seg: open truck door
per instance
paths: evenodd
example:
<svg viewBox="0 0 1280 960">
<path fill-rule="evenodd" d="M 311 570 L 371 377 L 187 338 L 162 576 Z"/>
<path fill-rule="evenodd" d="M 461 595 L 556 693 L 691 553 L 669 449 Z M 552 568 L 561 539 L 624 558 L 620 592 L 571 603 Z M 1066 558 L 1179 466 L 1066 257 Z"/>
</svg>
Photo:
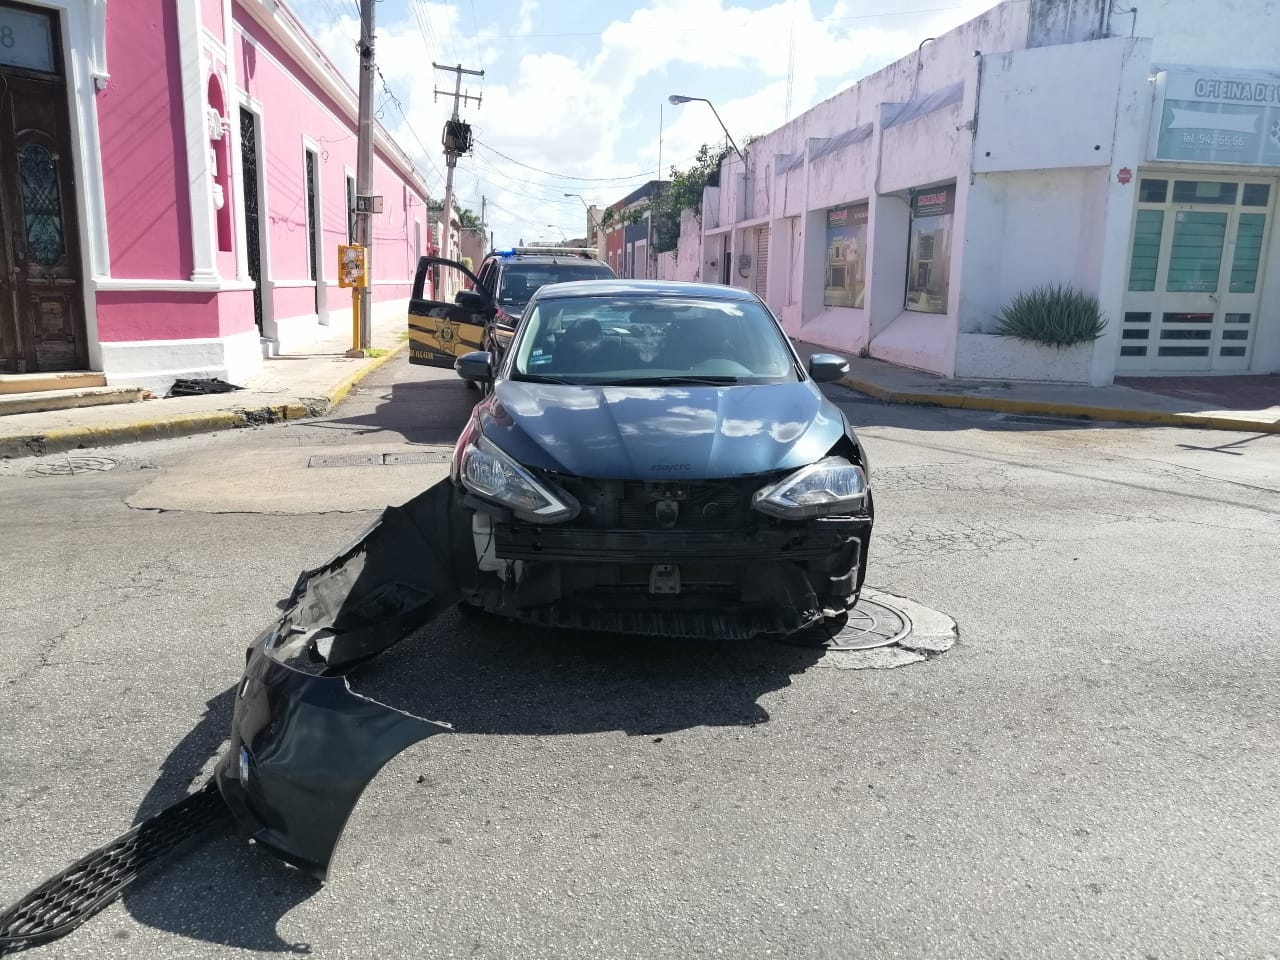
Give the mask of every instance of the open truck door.
<svg viewBox="0 0 1280 960">
<path fill-rule="evenodd" d="M 496 306 L 475 275 L 459 262 L 436 256 L 423 256 L 419 260 L 410 301 L 407 320 L 410 343 L 410 364 L 452 368 L 458 356 L 485 349 L 485 328 L 497 311 Z M 428 299 L 424 297 L 429 271 L 437 266 L 442 274 L 446 270 L 459 270 L 475 287 L 471 290 L 460 290 L 452 302 Z"/>
</svg>

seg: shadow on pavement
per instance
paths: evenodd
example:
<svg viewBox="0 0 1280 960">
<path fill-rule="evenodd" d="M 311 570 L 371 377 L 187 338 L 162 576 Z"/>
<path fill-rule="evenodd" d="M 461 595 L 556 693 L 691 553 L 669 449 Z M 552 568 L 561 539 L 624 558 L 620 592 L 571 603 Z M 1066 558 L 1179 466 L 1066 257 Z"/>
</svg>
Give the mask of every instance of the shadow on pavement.
<svg viewBox="0 0 1280 960">
<path fill-rule="evenodd" d="M 461 380 L 447 379 L 395 382 L 390 387 L 366 396 L 379 404 L 369 413 L 347 417 L 333 417 L 321 422 L 307 423 L 308 428 L 327 428 L 357 434 L 398 434 L 402 442 L 413 444 L 451 444 L 456 440 L 480 394 L 467 388 Z"/>
<path fill-rule="evenodd" d="M 546 736 L 621 731 L 629 735 L 653 735 L 702 726 L 758 725 L 771 719 L 758 701 L 816 663 L 822 651 L 764 642 L 728 643 L 616 637 L 521 627 L 498 619 L 449 613 L 350 676 L 354 691 L 415 715 L 452 723 L 458 735 Z M 160 868 L 125 893 L 123 905 L 137 922 L 198 941 L 273 953 L 307 953 L 308 945 L 285 942 L 276 932 L 280 919 L 321 889 L 321 883 L 256 849 L 232 832 L 206 842 L 193 852 Z M 204 716 L 162 763 L 160 776 L 139 807 L 138 821 L 182 798 L 221 751 L 231 723 L 233 686 L 209 700 Z"/>
</svg>

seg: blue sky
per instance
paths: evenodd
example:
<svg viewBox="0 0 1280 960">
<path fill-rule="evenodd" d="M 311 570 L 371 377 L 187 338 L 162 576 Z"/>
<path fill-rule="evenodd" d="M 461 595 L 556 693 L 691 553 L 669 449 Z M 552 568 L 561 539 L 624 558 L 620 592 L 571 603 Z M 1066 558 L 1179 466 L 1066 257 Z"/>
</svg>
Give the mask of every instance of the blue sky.
<svg viewBox="0 0 1280 960">
<path fill-rule="evenodd" d="M 786 121 L 788 92 L 793 116 L 915 48 L 922 39 L 937 35 L 993 6 L 996 0 L 609 0 L 600 3 L 577 0 L 379 0 L 376 6 L 377 58 L 385 83 L 376 96 L 383 124 L 417 163 L 436 198 L 445 192 L 439 132 L 452 104 L 446 97 L 433 102 L 433 87 L 452 88 L 452 75 L 432 70 L 431 61 L 485 70 L 485 78 L 465 78 L 463 88 L 483 95 L 482 105 L 463 108 L 479 146 L 460 161 L 454 183 L 461 205 L 479 211 L 481 196 L 488 197 L 488 220 L 498 245 L 584 235 L 587 226 L 582 203 L 563 194 L 579 193 L 589 202 L 607 206 L 660 172 L 666 177 L 671 165 L 685 166 L 701 144 L 724 140 L 714 115 L 703 103 L 669 106 L 666 97 L 675 92 L 711 99 L 736 140 L 772 130 Z M 289 0 L 290 6 L 354 86 L 359 0 Z"/>
</svg>

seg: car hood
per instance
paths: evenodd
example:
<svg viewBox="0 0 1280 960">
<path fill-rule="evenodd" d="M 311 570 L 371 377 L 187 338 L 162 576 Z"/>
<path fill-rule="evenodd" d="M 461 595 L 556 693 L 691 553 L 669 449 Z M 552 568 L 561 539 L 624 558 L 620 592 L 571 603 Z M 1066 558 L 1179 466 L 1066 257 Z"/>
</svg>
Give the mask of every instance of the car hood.
<svg viewBox="0 0 1280 960">
<path fill-rule="evenodd" d="M 761 385 L 620 387 L 555 385 L 502 380 L 478 412 L 482 433 L 524 465 L 576 476 L 603 479 L 702 479 L 744 476 L 800 467 L 823 457 L 846 431 L 842 415 L 811 382 Z"/>
</svg>

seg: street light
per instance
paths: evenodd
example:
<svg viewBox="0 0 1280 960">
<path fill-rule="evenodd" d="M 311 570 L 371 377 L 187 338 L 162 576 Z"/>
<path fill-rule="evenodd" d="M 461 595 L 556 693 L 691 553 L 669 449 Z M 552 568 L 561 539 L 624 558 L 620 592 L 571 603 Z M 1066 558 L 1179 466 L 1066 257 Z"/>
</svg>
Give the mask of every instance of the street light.
<svg viewBox="0 0 1280 960">
<path fill-rule="evenodd" d="M 590 206 L 587 202 L 581 195 L 574 193 L 564 193 L 565 198 L 574 197 L 580 200 L 586 209 L 589 220 L 594 226 L 597 231 L 604 231 L 599 221 L 592 215 Z"/>
<path fill-rule="evenodd" d="M 562 240 L 567 243 L 568 239 L 567 234 L 563 230 L 563 229 L 556 224 L 547 224 L 546 226 L 553 228 L 560 232 L 562 236 Z"/>
<path fill-rule="evenodd" d="M 669 95 L 668 102 L 673 105 L 680 105 L 688 102 L 695 101 L 704 102 L 712 109 L 713 113 L 723 129 L 728 140 L 734 151 L 745 164 L 746 158 L 738 148 L 711 101 L 707 98 L 678 95 Z"/>
</svg>

